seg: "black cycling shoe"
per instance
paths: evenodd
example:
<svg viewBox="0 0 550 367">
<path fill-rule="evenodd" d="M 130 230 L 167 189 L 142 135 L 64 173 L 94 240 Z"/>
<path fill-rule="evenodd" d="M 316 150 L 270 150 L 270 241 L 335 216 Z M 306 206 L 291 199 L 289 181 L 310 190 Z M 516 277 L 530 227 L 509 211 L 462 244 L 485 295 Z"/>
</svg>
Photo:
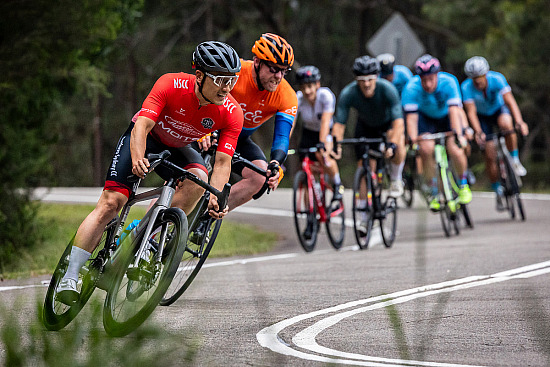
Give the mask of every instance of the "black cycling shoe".
<svg viewBox="0 0 550 367">
<path fill-rule="evenodd" d="M 344 192 L 344 187 L 341 183 L 340 185 L 335 185 L 334 187 L 334 191 L 332 199 L 332 201 L 338 201 L 342 200 Z"/>
<path fill-rule="evenodd" d="M 189 239 L 192 242 L 198 245 L 200 245 L 200 243 L 202 239 L 205 235 L 208 230 L 208 222 L 209 221 L 205 220 L 200 222 L 196 229 L 190 234 Z"/>
<path fill-rule="evenodd" d="M 308 218 L 308 223 L 303 233 L 303 237 L 307 240 L 311 239 L 312 238 L 314 226 L 313 221 Z"/>
</svg>

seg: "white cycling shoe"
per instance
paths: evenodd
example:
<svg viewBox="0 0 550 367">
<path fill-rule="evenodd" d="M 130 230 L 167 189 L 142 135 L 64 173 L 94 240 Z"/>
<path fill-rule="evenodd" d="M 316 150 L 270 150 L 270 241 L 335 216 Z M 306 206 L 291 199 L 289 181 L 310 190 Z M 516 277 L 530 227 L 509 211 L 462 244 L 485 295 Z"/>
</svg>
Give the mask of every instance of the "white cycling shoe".
<svg viewBox="0 0 550 367">
<path fill-rule="evenodd" d="M 62 279 L 57 288 L 56 293 L 56 299 L 60 302 L 70 306 L 74 304 L 79 298 L 80 294 L 77 288 L 77 281 L 73 279 L 68 278 L 66 279 Z"/>
<path fill-rule="evenodd" d="M 396 197 L 396 198 L 402 196 L 404 192 L 404 185 L 402 181 L 403 180 L 392 180 L 391 183 L 389 191 L 389 196 Z"/>
<path fill-rule="evenodd" d="M 514 162 L 514 169 L 517 174 L 517 175 L 522 177 L 526 175 L 527 173 L 526 169 L 525 168 L 518 159 L 515 161 Z"/>
</svg>

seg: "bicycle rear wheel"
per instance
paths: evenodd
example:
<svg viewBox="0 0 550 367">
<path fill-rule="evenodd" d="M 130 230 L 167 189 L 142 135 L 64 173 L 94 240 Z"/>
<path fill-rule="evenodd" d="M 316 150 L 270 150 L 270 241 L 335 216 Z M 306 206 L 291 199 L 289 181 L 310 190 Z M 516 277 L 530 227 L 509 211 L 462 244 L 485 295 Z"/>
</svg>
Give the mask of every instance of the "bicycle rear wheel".
<svg viewBox="0 0 550 367">
<path fill-rule="evenodd" d="M 156 220 L 149 238 L 143 239 L 143 232 L 138 235 L 131 245 L 120 254 L 118 268 L 114 270 L 113 282 L 108 292 L 103 313 L 103 321 L 106 332 L 112 336 L 125 336 L 141 325 L 154 310 L 172 281 L 184 252 L 187 235 L 187 219 L 184 212 L 178 208 L 171 208 L 161 212 Z M 146 260 L 141 258 L 137 269 L 128 267 L 133 264 L 142 240 L 146 240 L 149 245 Z M 159 249 L 163 249 L 162 257 L 160 255 Z"/>
<path fill-rule="evenodd" d="M 319 227 L 319 223 L 317 217 L 317 211 L 314 197 L 310 193 L 308 183 L 308 179 L 304 171 L 299 171 L 295 177 L 293 187 L 293 195 L 294 217 L 295 225 L 299 241 L 301 245 L 306 252 L 312 252 L 316 244 L 317 236 Z"/>
<path fill-rule="evenodd" d="M 78 301 L 71 305 L 67 305 L 61 302 L 56 299 L 57 288 L 67 270 L 69 262 L 70 255 L 74 240 L 74 235 L 62 255 L 54 271 L 46 294 L 42 315 L 42 321 L 45 327 L 49 330 L 60 330 L 70 323 L 78 314 L 87 302 L 91 296 L 96 287 L 98 279 L 104 267 L 105 259 L 103 252 L 104 246 L 112 241 L 116 226 L 116 220 L 113 219 L 106 227 L 103 233 L 99 244 L 83 267 L 79 274 L 79 278 L 77 282 L 77 287 L 80 293 Z"/>
<path fill-rule="evenodd" d="M 343 198 L 337 201 L 331 201 L 327 203 L 326 208 L 327 221 L 326 224 L 327 233 L 331 244 L 335 249 L 340 249 L 343 243 L 345 235 L 345 214 Z M 327 196 L 325 193 L 325 199 Z"/>
<path fill-rule="evenodd" d="M 176 273 L 169 287 L 160 301 L 160 305 L 167 306 L 175 302 L 188 288 L 202 267 L 210 252 L 216 239 L 222 223 L 222 219 L 215 220 L 207 214 L 208 217 L 199 222 L 191 232 L 187 240 L 184 253 Z M 192 236 L 198 227 L 200 223 L 204 223 L 203 228 L 207 231 L 196 236 Z"/>
<path fill-rule="evenodd" d="M 387 197 L 383 207 L 383 216 L 380 220 L 380 224 L 382 237 L 384 244 L 389 249 L 393 244 L 395 240 L 396 234 L 397 215 L 397 211 L 398 207 L 396 198 L 392 197 Z"/>
<path fill-rule="evenodd" d="M 504 160 L 506 168 L 507 176 L 505 191 L 507 203 L 509 208 L 510 214 L 514 220 L 516 216 L 515 207 L 517 207 L 521 221 L 525 221 L 525 213 L 522 201 L 520 197 L 520 189 L 518 181 L 515 173 L 510 161 L 506 157 Z"/>
<path fill-rule="evenodd" d="M 353 205 L 352 209 L 355 235 L 358 246 L 362 249 L 366 249 L 369 243 L 374 221 L 374 212 L 372 204 L 372 194 L 373 192 L 372 179 L 362 166 L 355 171 L 353 190 Z M 360 202 L 361 198 L 361 187 L 366 188 L 367 193 L 367 197 L 364 198 L 365 203 Z"/>
</svg>

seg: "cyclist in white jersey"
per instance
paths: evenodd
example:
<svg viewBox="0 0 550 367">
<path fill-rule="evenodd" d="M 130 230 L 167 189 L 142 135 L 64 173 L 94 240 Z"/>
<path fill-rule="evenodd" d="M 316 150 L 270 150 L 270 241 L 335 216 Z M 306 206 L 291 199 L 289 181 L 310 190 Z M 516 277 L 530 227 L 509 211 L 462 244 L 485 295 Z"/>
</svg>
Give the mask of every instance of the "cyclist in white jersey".
<svg viewBox="0 0 550 367">
<path fill-rule="evenodd" d="M 330 133 L 333 123 L 333 115 L 335 110 L 336 98 L 333 92 L 328 87 L 321 87 L 320 81 L 321 77 L 319 69 L 314 66 L 305 66 L 298 69 L 296 75 L 296 79 L 300 89 L 297 93 L 298 103 L 298 114 L 303 124 L 302 135 L 299 146 L 301 148 L 308 148 L 316 146 L 319 143 L 323 143 L 325 148 L 324 151 L 315 153 L 315 158 L 322 164 L 332 180 L 334 187 L 334 200 L 340 200 L 344 191 L 344 186 L 342 185 L 337 163 L 331 155 L 332 149 L 332 137 Z"/>
</svg>

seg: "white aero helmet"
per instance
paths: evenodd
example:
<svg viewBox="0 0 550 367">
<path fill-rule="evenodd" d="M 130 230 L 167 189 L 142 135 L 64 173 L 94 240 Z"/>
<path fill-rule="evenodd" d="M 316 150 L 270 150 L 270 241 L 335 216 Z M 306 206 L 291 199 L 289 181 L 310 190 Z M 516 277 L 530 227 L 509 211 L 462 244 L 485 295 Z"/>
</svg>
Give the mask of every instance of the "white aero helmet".
<svg viewBox="0 0 550 367">
<path fill-rule="evenodd" d="M 490 69 L 489 64 L 485 58 L 481 56 L 474 56 L 467 60 L 464 67 L 465 74 L 470 78 L 474 78 L 485 75 Z"/>
</svg>

